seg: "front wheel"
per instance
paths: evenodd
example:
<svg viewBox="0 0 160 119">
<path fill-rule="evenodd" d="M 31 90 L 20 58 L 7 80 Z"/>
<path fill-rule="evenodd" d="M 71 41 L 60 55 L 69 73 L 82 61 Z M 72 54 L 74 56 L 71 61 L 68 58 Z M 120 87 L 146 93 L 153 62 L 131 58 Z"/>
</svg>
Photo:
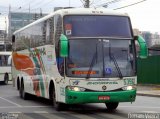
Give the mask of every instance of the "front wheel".
<svg viewBox="0 0 160 119">
<path fill-rule="evenodd" d="M 118 107 L 119 103 L 117 102 L 114 102 L 110 103 L 105 103 L 105 104 L 107 108 L 108 109 L 106 110 L 113 111 Z"/>
<path fill-rule="evenodd" d="M 56 101 L 56 97 L 55 88 L 53 88 L 53 93 L 52 97 L 53 95 L 52 101 L 53 99 L 53 105 L 56 111 L 60 111 L 65 109 L 65 104 L 61 103 Z"/>
</svg>

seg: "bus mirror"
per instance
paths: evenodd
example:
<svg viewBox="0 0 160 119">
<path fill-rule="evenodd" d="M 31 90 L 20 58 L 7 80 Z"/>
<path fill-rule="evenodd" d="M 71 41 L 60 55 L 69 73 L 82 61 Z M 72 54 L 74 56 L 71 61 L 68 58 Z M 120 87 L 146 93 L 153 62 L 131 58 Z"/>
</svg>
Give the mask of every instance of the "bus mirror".
<svg viewBox="0 0 160 119">
<path fill-rule="evenodd" d="M 61 33 L 60 42 L 60 56 L 63 57 L 68 57 L 68 40 L 66 36 L 62 34 Z"/>
<path fill-rule="evenodd" d="M 140 47 L 139 57 L 142 58 L 147 58 L 148 56 L 148 50 L 147 45 L 144 39 L 142 38 L 144 37 L 139 36 L 135 36 L 136 41 L 137 40 Z"/>
<path fill-rule="evenodd" d="M 16 42 L 15 41 L 15 35 L 12 35 L 12 43 Z"/>
</svg>

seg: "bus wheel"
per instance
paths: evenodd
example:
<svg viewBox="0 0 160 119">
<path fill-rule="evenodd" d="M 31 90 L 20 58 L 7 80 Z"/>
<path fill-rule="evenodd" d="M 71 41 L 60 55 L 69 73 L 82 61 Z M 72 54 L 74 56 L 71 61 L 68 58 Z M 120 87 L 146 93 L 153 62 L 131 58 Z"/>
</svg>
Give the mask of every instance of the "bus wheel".
<svg viewBox="0 0 160 119">
<path fill-rule="evenodd" d="M 9 80 L 9 75 L 6 73 L 4 76 L 4 84 L 7 85 Z"/>
<path fill-rule="evenodd" d="M 64 104 L 56 101 L 56 97 L 55 88 L 53 88 L 53 96 L 52 94 L 53 98 L 53 105 L 56 111 L 60 111 L 64 109 Z"/>
<path fill-rule="evenodd" d="M 106 110 L 113 111 L 118 107 L 119 103 L 117 102 L 114 102 L 110 103 L 105 103 L 105 104 L 107 108 L 108 109 Z"/>
<path fill-rule="evenodd" d="M 20 96 L 22 99 L 27 100 L 29 95 L 29 94 L 26 93 L 24 89 L 24 85 L 23 80 L 22 80 L 19 91 Z"/>
<path fill-rule="evenodd" d="M 20 88 L 20 82 L 18 77 L 17 82 L 17 90 L 21 89 Z"/>
</svg>

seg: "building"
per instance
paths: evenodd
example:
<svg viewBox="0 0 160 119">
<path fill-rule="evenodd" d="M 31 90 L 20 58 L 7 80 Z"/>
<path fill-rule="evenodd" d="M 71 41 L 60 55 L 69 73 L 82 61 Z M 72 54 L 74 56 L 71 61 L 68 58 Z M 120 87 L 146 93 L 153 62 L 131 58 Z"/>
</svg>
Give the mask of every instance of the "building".
<svg viewBox="0 0 160 119">
<path fill-rule="evenodd" d="M 0 30 L 0 41 L 4 41 L 4 40 L 6 37 L 6 31 L 4 30 Z"/>
<path fill-rule="evenodd" d="M 31 23 L 36 20 L 46 15 L 47 14 L 43 14 L 31 13 L 17 12 L 10 12 L 9 17 L 9 31 L 10 29 L 9 33 L 11 34 L 15 31 L 29 24 L 30 23 Z"/>
</svg>

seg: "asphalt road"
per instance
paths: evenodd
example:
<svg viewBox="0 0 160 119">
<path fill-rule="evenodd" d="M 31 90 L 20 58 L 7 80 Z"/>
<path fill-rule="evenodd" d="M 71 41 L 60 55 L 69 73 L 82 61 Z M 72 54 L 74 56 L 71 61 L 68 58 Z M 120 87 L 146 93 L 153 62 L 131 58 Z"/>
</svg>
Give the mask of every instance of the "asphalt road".
<svg viewBox="0 0 160 119">
<path fill-rule="evenodd" d="M 153 97 L 137 96 L 137 97 L 136 101 L 131 104 L 132 103 L 120 103 L 116 111 L 112 112 L 108 112 L 104 104 L 87 104 L 70 106 L 68 110 L 59 112 L 55 111 L 52 105 L 49 101 L 49 100 L 34 97 L 30 100 L 22 100 L 19 96 L 19 92 L 12 86 L 11 81 L 9 85 L 4 85 L 0 84 L 0 119 L 10 119 L 9 117 L 13 117 L 11 119 L 122 119 L 135 118 L 134 115 L 135 117 L 134 113 L 138 119 L 140 115 L 143 119 L 143 115 L 148 114 L 148 116 L 152 116 L 150 119 L 153 119 L 153 116 L 157 119 L 157 118 L 160 119 L 160 98 Z M 8 116 L 8 118 L 3 118 L 7 116 Z"/>
</svg>

